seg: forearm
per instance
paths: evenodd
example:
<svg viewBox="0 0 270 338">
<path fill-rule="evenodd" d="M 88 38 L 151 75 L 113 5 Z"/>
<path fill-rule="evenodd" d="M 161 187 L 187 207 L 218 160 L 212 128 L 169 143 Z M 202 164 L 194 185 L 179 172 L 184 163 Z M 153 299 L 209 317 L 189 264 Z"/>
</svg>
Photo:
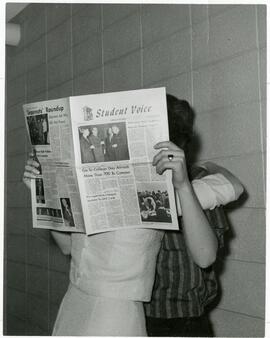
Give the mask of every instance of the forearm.
<svg viewBox="0 0 270 338">
<path fill-rule="evenodd" d="M 218 244 L 217 239 L 203 211 L 191 185 L 189 181 L 180 188 L 176 190 L 178 196 L 180 201 L 182 212 L 182 217 L 183 229 L 186 242 L 189 250 L 192 256 L 195 263 L 201 267 L 204 268 L 210 265 L 215 261 Z"/>
<path fill-rule="evenodd" d="M 217 239 L 202 209 L 189 180 L 187 170 L 184 151 L 172 142 L 166 141 L 157 143 L 153 148 L 161 150 L 154 156 L 152 164 L 156 167 L 156 172 L 161 175 L 166 170 L 172 170 L 172 182 L 179 200 L 182 211 L 183 229 L 185 237 L 186 243 L 195 263 L 204 268 L 210 265 L 215 261 L 218 244 Z"/>
<path fill-rule="evenodd" d="M 210 174 L 222 174 L 232 185 L 235 191 L 236 198 L 237 200 L 242 193 L 243 193 L 244 189 L 244 188 L 240 180 L 228 170 L 227 169 L 212 162 L 206 162 L 201 165 L 200 166 L 207 169 Z"/>
<path fill-rule="evenodd" d="M 63 254 L 67 255 L 71 254 L 71 235 L 72 234 L 63 232 L 50 230 L 51 234 L 57 244 L 63 253 Z"/>
</svg>

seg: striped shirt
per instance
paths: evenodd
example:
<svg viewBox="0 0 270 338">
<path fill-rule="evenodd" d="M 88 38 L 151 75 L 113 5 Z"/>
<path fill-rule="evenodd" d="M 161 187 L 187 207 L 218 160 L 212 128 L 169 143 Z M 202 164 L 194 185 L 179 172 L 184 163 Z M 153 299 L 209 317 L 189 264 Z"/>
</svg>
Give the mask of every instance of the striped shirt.
<svg viewBox="0 0 270 338">
<path fill-rule="evenodd" d="M 203 269 L 194 263 L 186 246 L 181 224 L 181 217 L 178 218 L 180 231 L 167 231 L 164 236 L 157 262 L 156 275 L 151 302 L 145 304 L 145 310 L 148 317 L 168 318 L 191 317 L 196 317 L 203 314 L 205 306 L 209 304 L 217 295 L 218 285 L 213 266 Z M 214 209 L 205 211 L 207 217 L 218 238 L 219 247 L 223 247 L 223 237 L 224 233 L 228 228 L 227 220 L 222 207 L 218 207 Z M 200 176 L 196 175 L 196 178 Z"/>
</svg>

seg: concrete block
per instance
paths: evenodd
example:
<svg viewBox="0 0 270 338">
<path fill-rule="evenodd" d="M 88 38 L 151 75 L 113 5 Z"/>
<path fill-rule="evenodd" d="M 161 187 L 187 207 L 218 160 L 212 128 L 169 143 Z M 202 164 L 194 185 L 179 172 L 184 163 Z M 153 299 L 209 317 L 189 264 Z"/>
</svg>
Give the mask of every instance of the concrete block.
<svg viewBox="0 0 270 338">
<path fill-rule="evenodd" d="M 6 251 L 7 259 L 16 262 L 25 264 L 26 262 L 26 237 L 23 235 L 11 235 L 7 237 L 6 245 Z"/>
<path fill-rule="evenodd" d="M 101 93 L 103 88 L 102 81 L 102 68 L 98 68 L 93 70 L 88 71 L 83 74 L 79 76 L 74 78 L 74 95 L 81 95 L 88 94 Z"/>
<path fill-rule="evenodd" d="M 43 229 L 33 228 L 33 225 L 31 220 L 31 223 L 28 223 L 27 230 L 27 236 L 34 237 L 42 241 L 49 242 L 50 234 L 49 230 Z"/>
<path fill-rule="evenodd" d="M 191 54 L 190 45 L 190 29 L 186 29 L 171 36 L 167 39 L 156 43 L 148 47 L 143 50 L 143 61 L 144 81 L 144 85 L 151 84 L 158 81 L 162 79 L 169 78 L 181 73 L 191 70 L 190 58 Z"/>
<path fill-rule="evenodd" d="M 7 132 L 20 128 L 25 128 L 25 124 L 24 115 L 22 107 L 22 103 L 19 103 L 19 104 L 11 106 L 9 109 L 7 106 L 6 110 L 6 114 L 5 119 L 6 117 L 6 124 Z"/>
<path fill-rule="evenodd" d="M 266 49 L 264 48 L 259 50 L 259 63 L 260 67 L 259 68 L 260 86 L 260 91 L 261 99 L 266 99 L 267 95 L 267 68 L 266 53 Z"/>
<path fill-rule="evenodd" d="M 67 274 L 69 273 L 70 263 L 70 256 L 68 255 L 64 255 L 61 251 L 58 246 L 52 238 L 51 238 L 50 242 L 49 251 L 49 270 L 51 271 L 55 271 Z"/>
<path fill-rule="evenodd" d="M 45 63 L 44 63 L 32 69 L 27 73 L 26 82 L 26 95 L 28 100 L 30 99 L 29 98 L 33 97 L 38 94 L 46 91 L 47 81 L 47 68 Z"/>
<path fill-rule="evenodd" d="M 266 228 L 265 209 L 253 208 L 237 208 L 239 209 L 229 210 L 227 212 L 230 223 L 231 228 L 231 232 L 233 236 L 228 243 L 230 253 L 229 258 L 244 261 L 256 262 L 265 263 L 265 248 Z"/>
<path fill-rule="evenodd" d="M 27 282 L 26 289 L 28 294 L 35 295 L 41 298 L 46 299 L 48 298 L 49 288 L 49 274 L 48 269 L 35 266 L 31 265 L 27 265 Z"/>
<path fill-rule="evenodd" d="M 221 310 L 223 309 L 215 308 L 211 313 L 211 320 L 214 326 L 215 336 L 220 337 L 264 337 L 264 320 L 262 319 L 252 317 L 229 311 Z"/>
<path fill-rule="evenodd" d="M 267 26 L 266 22 L 267 18 L 267 8 L 266 4 L 262 4 L 260 5 L 256 5 L 257 11 L 257 20 L 258 26 L 257 24 L 258 32 L 258 43 L 260 48 L 265 47 L 266 47 L 267 41 L 267 31 L 266 33 Z"/>
<path fill-rule="evenodd" d="M 150 44 L 155 41 L 161 40 L 162 38 L 167 37 L 176 32 L 184 29 L 190 26 L 190 20 L 189 5 L 183 4 L 147 4 L 142 6 L 142 18 L 143 40 L 143 45 L 144 47 Z"/>
<path fill-rule="evenodd" d="M 6 223 L 5 230 L 7 235 L 25 235 L 29 224 L 32 224 L 32 220 L 31 213 L 30 209 L 24 208 L 17 208 L 7 207 L 6 210 Z"/>
<path fill-rule="evenodd" d="M 198 4 L 190 5 L 191 9 L 191 15 L 192 25 L 196 24 L 200 22 L 208 20 L 208 5 L 206 4 L 201 4 L 203 5 Z"/>
<path fill-rule="evenodd" d="M 67 50 L 71 48 L 71 19 L 68 19 L 61 24 L 56 27 L 48 32 L 47 37 L 47 56 L 48 60 L 53 58 L 63 53 Z"/>
<path fill-rule="evenodd" d="M 71 16 L 71 4 L 67 4 L 55 3 L 57 4 L 50 3 L 52 4 L 47 4 L 47 27 L 48 31 L 52 29 L 54 27 L 60 24 Z"/>
<path fill-rule="evenodd" d="M 6 317 L 6 325 L 4 328 L 4 330 L 3 334 L 6 335 L 13 335 L 18 336 L 25 335 L 27 334 L 26 329 L 26 322 L 25 320 L 17 319 L 19 318 L 15 316 L 10 314 L 7 314 Z"/>
<path fill-rule="evenodd" d="M 47 96 L 47 90 L 42 92 L 41 92 L 37 94 L 29 95 L 27 98 L 26 103 L 30 103 L 35 102 L 44 101 L 48 99 Z M 28 139 L 27 137 L 27 141 L 28 143 Z"/>
<path fill-rule="evenodd" d="M 22 181 L 20 182 L 9 182 L 7 186 L 7 206 L 10 207 L 28 207 L 30 204 L 30 195 L 24 183 Z"/>
<path fill-rule="evenodd" d="M 255 50 L 250 52 L 225 61 L 214 64 L 208 67 L 201 68 L 193 72 L 194 96 L 194 107 L 199 111 L 204 111 L 211 110 L 230 105 L 235 105 L 243 102 L 259 100 L 259 85 L 258 80 L 257 53 Z"/>
<path fill-rule="evenodd" d="M 10 107 L 24 102 L 26 95 L 26 78 L 24 74 L 21 76 L 17 77 L 11 81 L 7 83 L 6 92 L 7 96 L 6 97 L 6 104 L 8 108 Z"/>
<path fill-rule="evenodd" d="M 139 12 L 135 12 L 134 14 L 106 28 L 103 33 L 104 57 L 104 62 L 117 58 L 127 53 L 140 48 L 140 19 Z"/>
<path fill-rule="evenodd" d="M 264 200 L 266 200 L 266 185 L 267 177 L 266 179 L 267 173 L 267 159 L 266 152 L 263 152 L 262 155 L 263 161 L 262 166 L 263 164 L 263 175 L 264 191 Z"/>
<path fill-rule="evenodd" d="M 87 40 L 80 44 L 75 46 L 73 50 L 73 63 L 74 75 L 75 77 L 84 73 L 88 70 L 97 68 L 101 67 L 102 63 L 102 55 L 101 34 L 93 34 L 90 39 Z"/>
<path fill-rule="evenodd" d="M 20 16 L 20 22 L 24 22 L 34 18 L 39 15 L 44 14 L 44 12 L 42 11 L 46 10 L 46 3 L 31 3 L 23 9 L 18 15 L 19 18 Z"/>
<path fill-rule="evenodd" d="M 109 92 L 112 91 L 128 90 L 137 89 L 141 87 L 141 56 L 139 51 L 138 51 L 121 58 L 115 61 L 105 64 L 104 71 L 105 75 L 104 82 L 105 91 Z"/>
<path fill-rule="evenodd" d="M 87 3 L 82 3 L 76 4 L 78 3 L 73 3 L 72 6 L 72 15 L 74 16 L 78 14 L 78 15 L 90 17 L 98 17 L 101 13 L 101 9 L 102 5 L 101 4 Z"/>
<path fill-rule="evenodd" d="M 73 4 L 72 9 L 73 7 L 72 13 L 74 14 L 72 18 L 72 37 L 73 41 L 72 41 L 74 45 L 79 43 L 91 37 L 92 34 L 96 34 L 101 32 L 101 4 Z"/>
<path fill-rule="evenodd" d="M 264 101 L 261 101 L 261 105 L 262 121 L 262 151 L 265 152 L 266 152 L 267 141 L 266 136 L 267 138 L 267 132 L 266 130 L 267 126 L 266 113 L 267 115 L 266 105 L 266 101 L 262 100 Z"/>
<path fill-rule="evenodd" d="M 7 133 L 7 155 L 24 154 L 25 152 L 25 146 L 27 138 L 27 135 L 26 128 L 24 127 L 13 130 L 11 130 L 11 131 Z"/>
<path fill-rule="evenodd" d="M 139 5 L 137 4 L 104 4 L 102 5 L 103 15 L 103 26 L 104 28 L 114 23 L 119 20 L 120 20 L 134 12 L 139 10 Z"/>
<path fill-rule="evenodd" d="M 32 295 L 28 294 L 27 297 L 27 318 L 32 324 L 36 324 L 38 323 L 39 328 L 43 331 L 47 332 L 48 331 L 49 323 L 49 304 L 48 299 L 44 299 L 37 296 Z"/>
<path fill-rule="evenodd" d="M 37 4 L 30 4 L 29 8 L 27 8 L 27 12 L 26 19 L 24 23 L 24 44 L 27 45 L 38 39 L 45 33 L 46 27 L 46 10 L 45 5 L 40 3 L 35 3 Z"/>
<path fill-rule="evenodd" d="M 183 73 L 175 77 L 170 78 L 166 80 L 162 80 L 155 83 L 155 84 L 151 85 L 151 87 L 166 87 L 166 93 L 176 96 L 177 98 L 186 100 L 191 103 L 192 98 L 191 77 L 191 73 L 186 72 L 188 73 Z"/>
<path fill-rule="evenodd" d="M 222 298 L 219 304 L 219 308 L 261 318 L 264 318 L 265 288 L 265 265 L 263 264 L 229 260 L 226 263 L 225 271 L 221 277 L 222 293 Z M 253 288 L 255 284 L 257 288 Z"/>
<path fill-rule="evenodd" d="M 50 271 L 49 288 L 49 295 L 50 303 L 59 304 L 62 300 L 67 290 L 69 283 L 69 276 L 68 274 L 54 271 Z"/>
<path fill-rule="evenodd" d="M 14 79 L 25 73 L 26 69 L 25 51 L 24 49 L 22 50 L 18 53 L 8 53 L 9 49 L 7 47 L 6 56 L 6 77 L 7 81 L 13 80 Z"/>
<path fill-rule="evenodd" d="M 59 85 L 60 86 L 55 87 L 48 91 L 48 98 L 49 100 L 54 99 L 56 99 L 71 96 L 73 95 L 73 80 L 70 80 L 66 82 Z"/>
<path fill-rule="evenodd" d="M 32 336 L 48 336 L 50 335 L 49 331 L 41 328 L 38 324 L 39 323 L 33 322 L 28 319 L 27 324 L 26 322 L 26 327 L 27 335 Z"/>
<path fill-rule="evenodd" d="M 195 71 L 197 67 L 201 65 L 207 64 L 211 59 L 210 35 L 210 33 L 209 20 L 205 20 L 203 21 L 192 25 L 192 66 Z"/>
<path fill-rule="evenodd" d="M 193 50 L 193 67 L 196 68 L 229 57 L 247 50 L 256 48 L 256 15 L 254 6 L 237 6 L 232 10 L 226 11 L 218 16 L 210 17 L 209 22 L 205 21 L 196 25 L 193 25 L 192 46 Z"/>
<path fill-rule="evenodd" d="M 68 82 L 66 81 L 71 80 L 72 76 L 71 66 L 71 51 L 69 50 L 65 52 L 65 53 L 60 55 L 53 59 L 48 62 L 48 85 L 49 89 L 52 89 L 52 87 L 56 87 L 63 83 Z"/>
<path fill-rule="evenodd" d="M 233 10 L 243 5 L 236 5 L 230 4 L 232 5 L 226 4 L 212 4 L 208 6 L 209 14 L 211 16 L 215 16 L 221 14 L 226 11 L 231 10 Z"/>
<path fill-rule="evenodd" d="M 260 114 L 260 107 L 259 102 L 254 102 L 252 103 L 242 104 L 228 108 L 217 110 L 207 113 L 197 114 L 196 123 L 196 128 L 200 134 L 202 146 L 200 155 L 202 158 L 241 155 L 261 151 L 261 137 Z"/>
<path fill-rule="evenodd" d="M 25 320 L 26 318 L 26 305 L 27 301 L 26 300 L 26 295 L 25 293 L 11 288 L 7 288 L 6 302 L 7 306 L 6 310 L 8 314 L 14 315 L 21 320 Z"/>
<path fill-rule="evenodd" d="M 7 172 L 6 176 L 8 183 L 9 181 L 12 182 L 21 181 L 23 176 L 24 169 L 26 162 L 26 158 L 25 154 L 17 154 L 19 155 L 11 156 L 7 157 L 6 166 L 7 164 L 6 171 Z"/>
<path fill-rule="evenodd" d="M 49 242 L 44 239 L 37 238 L 32 236 L 28 236 L 27 241 L 27 260 L 28 264 L 30 264 L 47 269 L 48 269 L 49 263 Z"/>
<path fill-rule="evenodd" d="M 49 303 L 50 312 L 49 315 L 49 334 L 51 335 L 53 330 L 54 324 L 55 323 L 59 308 L 60 304 L 60 303 L 56 305 L 57 304 Z"/>
<path fill-rule="evenodd" d="M 5 275 L 8 289 L 9 288 L 15 289 L 18 291 L 25 292 L 26 288 L 26 266 L 24 263 L 20 263 L 7 260 L 7 264 L 6 275 Z"/>
<path fill-rule="evenodd" d="M 46 62 L 46 42 L 45 35 L 44 35 L 39 39 L 37 40 L 32 43 L 26 48 L 25 53 L 26 67 L 27 71 L 37 66 Z"/>
</svg>

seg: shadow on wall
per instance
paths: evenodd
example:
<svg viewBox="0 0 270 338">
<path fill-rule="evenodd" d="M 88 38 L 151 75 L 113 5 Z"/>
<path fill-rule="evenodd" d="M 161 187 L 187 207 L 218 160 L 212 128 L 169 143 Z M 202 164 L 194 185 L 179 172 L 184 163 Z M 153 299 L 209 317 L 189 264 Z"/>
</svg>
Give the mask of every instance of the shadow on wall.
<svg viewBox="0 0 270 338">
<path fill-rule="evenodd" d="M 221 300 L 223 295 L 222 283 L 220 282 L 220 278 L 226 270 L 226 266 L 227 262 L 226 257 L 228 257 L 231 253 L 230 249 L 230 245 L 231 241 L 235 238 L 235 233 L 228 216 L 235 210 L 239 209 L 245 203 L 249 195 L 245 189 L 244 191 L 237 201 L 232 202 L 227 205 L 225 209 L 225 213 L 227 220 L 229 228 L 226 232 L 224 238 L 224 245 L 219 251 L 215 266 L 215 270 L 217 278 L 218 284 L 218 294 L 214 301 L 210 304 L 208 308 L 209 312 L 217 307 Z"/>
<path fill-rule="evenodd" d="M 247 200 L 249 196 L 248 192 L 245 189 L 244 191 L 238 200 L 230 203 L 224 208 L 226 218 L 229 228 L 226 232 L 224 236 L 224 246 L 219 250 L 218 255 L 215 266 L 215 270 L 218 282 L 218 294 L 214 301 L 209 305 L 208 310 L 210 311 L 216 308 L 220 302 L 223 294 L 222 289 L 222 284 L 219 279 L 226 270 L 226 266 L 227 262 L 226 258 L 231 254 L 230 245 L 231 241 L 236 237 L 235 232 L 232 226 L 228 216 L 236 210 L 241 208 Z M 201 137 L 195 130 L 190 145 L 189 143 L 187 154 L 186 152 L 187 163 L 199 163 L 198 159 L 202 145 Z"/>
</svg>

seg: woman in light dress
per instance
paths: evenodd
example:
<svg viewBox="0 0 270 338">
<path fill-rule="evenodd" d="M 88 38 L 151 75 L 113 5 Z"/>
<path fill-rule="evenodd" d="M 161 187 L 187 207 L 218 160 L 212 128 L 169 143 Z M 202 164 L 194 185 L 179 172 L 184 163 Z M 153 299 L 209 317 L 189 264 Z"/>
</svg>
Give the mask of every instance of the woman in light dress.
<svg viewBox="0 0 270 338">
<path fill-rule="evenodd" d="M 124 229 L 87 236 L 79 233 L 67 233 L 51 231 L 52 235 L 64 254 L 71 255 L 70 278 L 70 284 L 61 304 L 54 327 L 53 335 L 74 336 L 146 336 L 145 320 L 143 303 L 150 300 L 154 281 L 156 260 L 163 235 L 163 231 L 151 229 Z M 211 178 L 198 180 L 193 183 L 189 180 L 184 151 L 179 146 L 166 140 L 155 145 L 158 152 L 153 160 L 153 164 L 158 174 L 162 174 L 166 170 L 172 170 L 172 181 L 181 210 L 187 244 L 194 260 L 200 266 L 205 267 L 211 265 L 216 258 L 217 240 L 202 209 L 216 206 L 237 199 L 243 190 L 240 182 L 229 172 L 215 177 L 213 181 L 215 186 L 211 187 Z M 24 181 L 29 188 L 30 182 L 38 173 L 37 163 L 30 158 L 25 166 Z M 183 113 L 170 105 L 169 116 L 169 126 L 178 115 Z"/>
</svg>

